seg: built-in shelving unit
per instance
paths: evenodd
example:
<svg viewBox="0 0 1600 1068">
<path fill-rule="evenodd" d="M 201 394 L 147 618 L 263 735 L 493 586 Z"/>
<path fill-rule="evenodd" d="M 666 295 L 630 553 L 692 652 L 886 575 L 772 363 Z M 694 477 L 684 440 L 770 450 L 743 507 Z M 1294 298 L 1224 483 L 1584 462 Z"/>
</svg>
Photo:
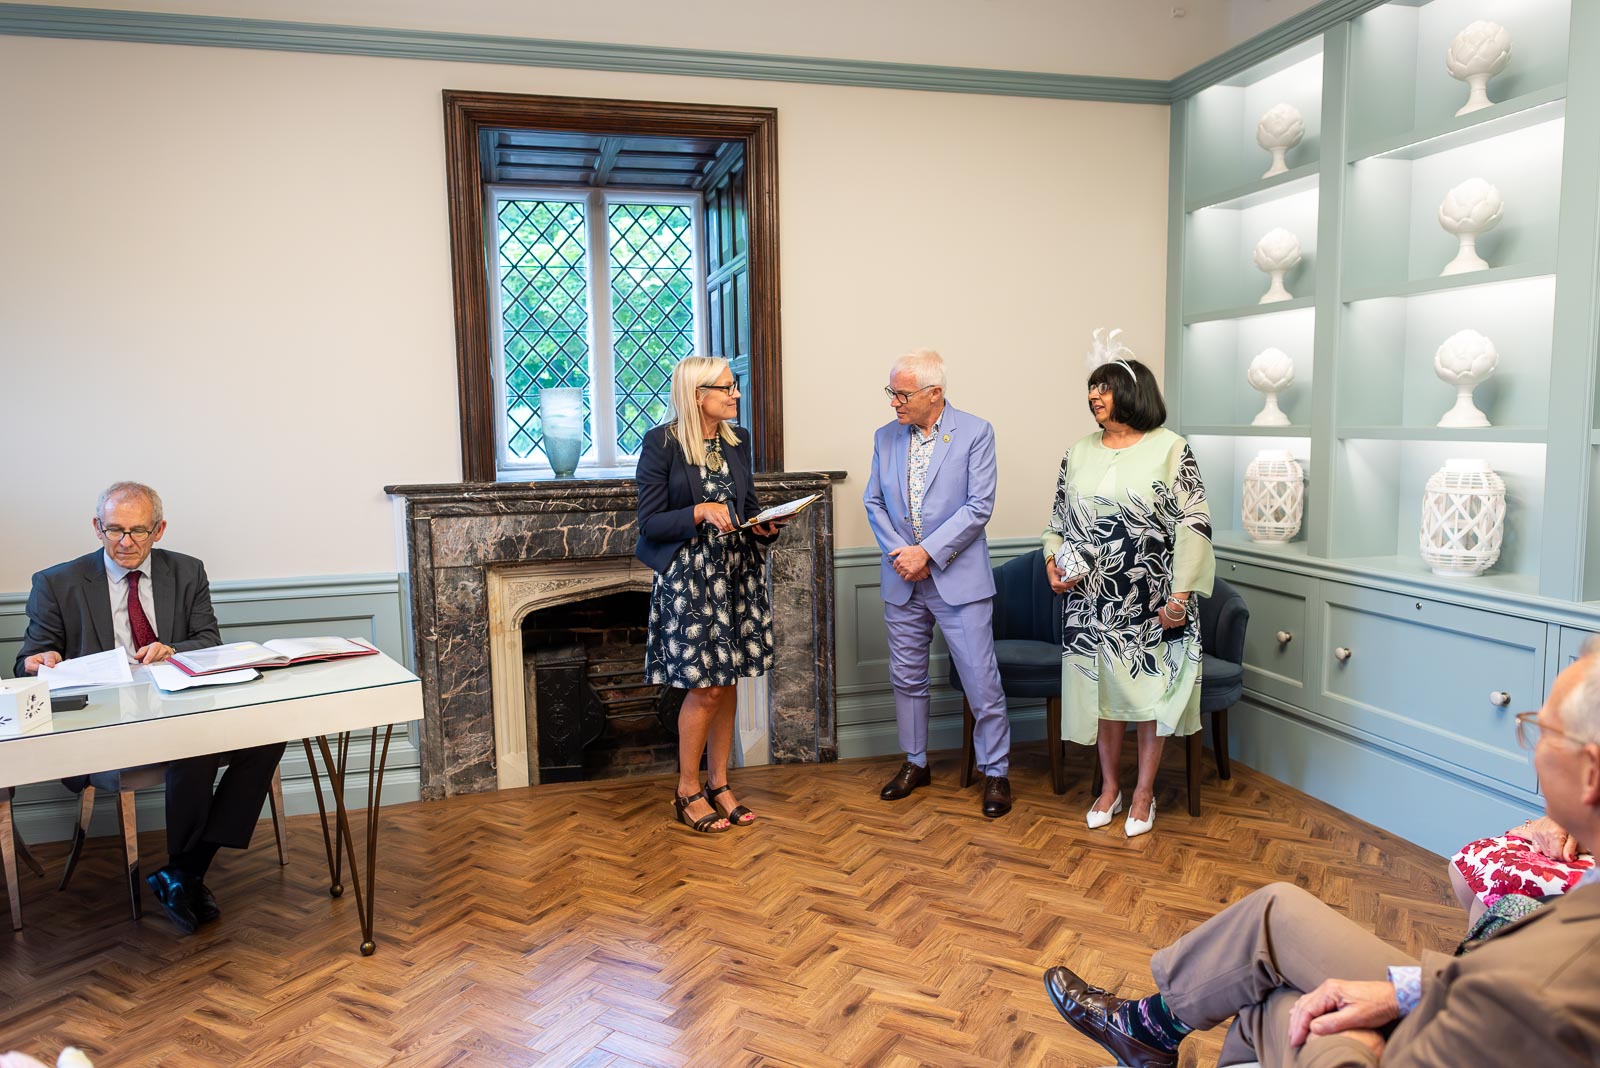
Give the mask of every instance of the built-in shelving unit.
<svg viewBox="0 0 1600 1068">
<path fill-rule="evenodd" d="M 1167 390 L 1174 426 L 1191 441 L 1209 491 L 1220 572 L 1241 586 L 1252 609 L 1251 629 L 1297 636 L 1281 647 L 1258 636 L 1247 647 L 1246 689 L 1285 716 L 1262 725 L 1264 746 L 1347 746 L 1371 772 L 1370 785 L 1425 768 L 1431 789 L 1452 789 L 1453 820 L 1488 820 L 1538 804 L 1532 777 L 1506 744 L 1509 721 L 1489 694 L 1509 691 L 1520 708 L 1534 707 L 1588 630 L 1600 632 L 1600 333 L 1600 74 L 1567 58 L 1600 54 L 1600 5 L 1581 0 L 1392 0 L 1175 104 Z M 1506 483 L 1507 519 L 1499 561 L 1478 577 L 1437 575 L 1419 552 L 1422 500 L 1428 477 L 1452 458 L 1486 460 Z M 1306 510 L 1300 534 L 1286 544 L 1255 543 L 1241 529 L 1244 468 L 1266 449 L 1289 451 L 1307 472 Z M 1499 355 L 1496 373 L 1472 393 L 1490 427 L 1440 428 L 1457 390 L 1435 372 L 1435 353 L 1450 335 L 1469 328 L 1491 339 Z M 1503 24 L 1513 41 L 1510 64 L 1488 84 L 1492 106 L 1457 116 L 1469 92 L 1444 66 L 1451 39 L 1476 19 Z M 1504 214 L 1475 244 L 1489 268 L 1446 276 L 1459 240 L 1440 225 L 1440 201 L 1468 178 L 1484 178 L 1501 192 Z M 1429 838 L 1428 817 L 1393 813 L 1394 803 L 1343 796 L 1344 784 L 1318 781 L 1301 755 L 1278 766 L 1270 748 L 1258 750 L 1267 770 L 1436 848 L 1461 842 Z M 1300 238 L 1303 260 L 1284 280 L 1293 300 L 1260 306 L 1268 279 L 1251 262 L 1255 241 L 1275 226 Z M 1253 426 L 1264 401 L 1245 381 L 1252 357 L 1271 346 L 1292 357 L 1296 378 L 1277 398 L 1290 426 Z M 1263 178 L 1270 155 L 1255 144 L 1256 120 L 1278 102 L 1292 103 L 1305 117 L 1306 138 L 1288 153 L 1288 172 Z M 1440 673 L 1438 702 L 1407 689 L 1406 672 Z"/>
</svg>

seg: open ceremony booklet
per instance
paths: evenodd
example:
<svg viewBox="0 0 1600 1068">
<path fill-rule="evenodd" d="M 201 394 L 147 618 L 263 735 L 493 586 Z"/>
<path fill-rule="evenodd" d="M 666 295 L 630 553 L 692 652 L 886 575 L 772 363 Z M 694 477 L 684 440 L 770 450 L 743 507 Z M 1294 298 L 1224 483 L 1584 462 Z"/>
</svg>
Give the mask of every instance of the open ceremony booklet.
<svg viewBox="0 0 1600 1068">
<path fill-rule="evenodd" d="M 813 493 L 783 504 L 773 506 L 762 511 L 735 529 L 745 529 L 798 514 L 819 499 L 821 495 Z"/>
<path fill-rule="evenodd" d="M 376 648 L 358 640 L 335 637 L 276 639 L 264 643 L 238 642 L 173 655 L 169 661 L 187 675 L 198 676 L 247 668 L 271 668 L 312 661 L 341 659 L 377 654 Z"/>
</svg>

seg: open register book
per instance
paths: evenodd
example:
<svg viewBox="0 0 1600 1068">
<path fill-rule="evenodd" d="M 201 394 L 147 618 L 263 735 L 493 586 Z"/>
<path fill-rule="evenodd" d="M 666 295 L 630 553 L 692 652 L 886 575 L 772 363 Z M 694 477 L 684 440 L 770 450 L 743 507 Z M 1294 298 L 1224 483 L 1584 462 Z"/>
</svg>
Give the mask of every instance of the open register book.
<svg viewBox="0 0 1600 1068">
<path fill-rule="evenodd" d="M 765 509 L 735 529 L 745 529 L 798 514 L 820 499 L 821 495 L 815 493 Z"/>
<path fill-rule="evenodd" d="M 375 655 L 379 650 L 359 640 L 334 637 L 275 639 L 264 643 L 238 642 L 173 655 L 169 661 L 190 677 L 249 668 L 271 668 L 306 662 Z"/>
</svg>

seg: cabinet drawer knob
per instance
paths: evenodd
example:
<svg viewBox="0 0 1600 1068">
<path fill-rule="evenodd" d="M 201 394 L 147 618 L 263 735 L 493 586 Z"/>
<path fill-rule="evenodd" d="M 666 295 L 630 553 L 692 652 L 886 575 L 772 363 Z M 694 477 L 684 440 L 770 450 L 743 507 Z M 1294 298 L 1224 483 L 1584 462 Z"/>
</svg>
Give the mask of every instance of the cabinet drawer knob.
<svg viewBox="0 0 1600 1068">
<path fill-rule="evenodd" d="M 1511 699 L 1511 695 L 1506 691 L 1495 691 L 1490 694 L 1490 703 L 1499 707 L 1504 707 L 1509 706 Z"/>
<path fill-rule="evenodd" d="M 1287 645 L 1292 641 L 1293 637 L 1292 633 L 1285 630 L 1280 630 L 1276 632 L 1276 639 L 1280 646 Z"/>
<path fill-rule="evenodd" d="M 1352 650 L 1347 647 L 1340 646 L 1335 649 L 1335 657 L 1342 662 L 1348 661 L 1352 655 Z"/>
</svg>

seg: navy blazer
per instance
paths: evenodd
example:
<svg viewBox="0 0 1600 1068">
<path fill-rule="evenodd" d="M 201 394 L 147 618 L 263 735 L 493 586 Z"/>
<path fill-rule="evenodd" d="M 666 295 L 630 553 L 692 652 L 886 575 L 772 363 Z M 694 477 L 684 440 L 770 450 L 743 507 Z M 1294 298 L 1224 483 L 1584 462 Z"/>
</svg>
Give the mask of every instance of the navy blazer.
<svg viewBox="0 0 1600 1068">
<path fill-rule="evenodd" d="M 667 425 L 655 427 L 645 435 L 636 472 L 638 491 L 637 523 L 639 532 L 635 555 L 657 572 L 665 572 L 679 548 L 696 536 L 695 506 L 708 500 L 698 465 L 689 464 Z M 729 507 L 735 523 L 743 523 L 761 511 L 754 487 L 752 453 L 749 434 L 742 428 L 734 426 L 738 444 L 729 449 L 724 441 L 723 450 L 734 485 L 737 503 Z M 776 540 L 777 535 L 760 536 L 746 530 L 745 534 L 763 544 Z"/>
<path fill-rule="evenodd" d="M 99 550 L 34 574 L 26 611 L 29 623 L 13 669 L 20 678 L 26 658 L 37 653 L 54 650 L 67 659 L 109 650 L 115 641 L 103 550 Z M 159 640 L 180 652 L 218 645 L 221 639 L 203 563 L 197 558 L 157 548 L 151 552 L 151 585 L 156 613 L 155 624 Z"/>
</svg>

